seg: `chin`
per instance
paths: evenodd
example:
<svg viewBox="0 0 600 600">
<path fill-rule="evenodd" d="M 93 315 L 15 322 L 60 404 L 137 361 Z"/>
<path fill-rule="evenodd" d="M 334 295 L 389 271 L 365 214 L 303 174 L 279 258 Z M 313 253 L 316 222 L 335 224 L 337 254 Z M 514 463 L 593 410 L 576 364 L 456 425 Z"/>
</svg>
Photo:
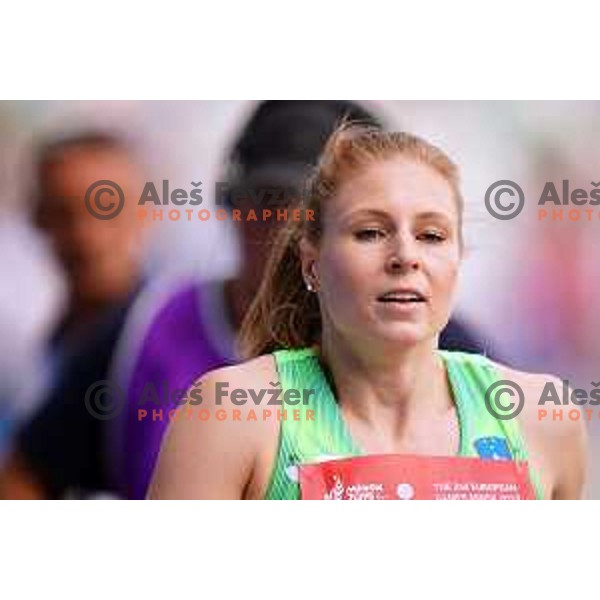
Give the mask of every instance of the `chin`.
<svg viewBox="0 0 600 600">
<path fill-rule="evenodd" d="M 414 323 L 396 323 L 392 325 L 386 325 L 374 334 L 387 346 L 398 347 L 405 348 L 411 346 L 422 344 L 435 337 L 430 328 L 426 327 L 422 324 Z"/>
<path fill-rule="evenodd" d="M 80 298 L 84 298 L 88 301 L 93 302 L 105 302 L 111 300 L 113 297 L 118 296 L 116 287 L 112 283 L 110 280 L 103 280 L 101 276 L 95 278 L 87 277 L 78 278 L 75 282 L 74 288 L 77 294 Z"/>
</svg>

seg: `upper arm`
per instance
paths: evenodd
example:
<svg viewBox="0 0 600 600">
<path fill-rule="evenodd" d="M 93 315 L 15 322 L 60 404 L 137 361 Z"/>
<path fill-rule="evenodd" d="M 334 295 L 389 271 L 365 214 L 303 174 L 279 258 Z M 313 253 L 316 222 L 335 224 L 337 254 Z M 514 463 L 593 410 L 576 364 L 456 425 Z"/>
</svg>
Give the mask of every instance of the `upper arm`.
<svg viewBox="0 0 600 600">
<path fill-rule="evenodd" d="M 584 496 L 588 465 L 587 464 L 588 447 L 587 432 L 583 414 L 577 405 L 570 404 L 562 407 L 563 420 L 550 420 L 546 422 L 547 426 L 545 432 L 548 441 L 549 451 L 557 468 L 557 477 L 553 495 L 554 499 L 580 499 Z M 559 390 L 562 389 L 562 381 L 552 377 L 553 382 Z M 578 418 L 572 418 L 576 413 L 580 413 Z M 569 397 L 571 397 L 571 389 L 568 389 Z"/>
<path fill-rule="evenodd" d="M 232 419 L 230 406 L 216 404 L 215 383 L 235 380 L 233 368 L 229 367 L 209 373 L 193 386 L 188 395 L 188 400 L 192 400 L 192 394 L 201 395 L 203 403 L 193 406 L 188 402 L 178 409 L 178 415 L 170 425 L 162 445 L 157 464 L 148 493 L 149 499 L 241 499 L 251 477 L 257 452 L 256 424 Z M 221 420 L 217 419 L 218 410 L 224 411 L 228 418 Z M 235 407 L 242 411 L 244 407 Z"/>
<path fill-rule="evenodd" d="M 544 405 L 540 404 L 540 399 L 548 384 L 553 385 L 562 398 L 563 383 L 559 378 L 548 375 L 537 375 L 513 372 L 513 379 L 522 386 L 525 393 L 525 408 L 520 418 L 528 446 L 534 447 L 540 455 L 544 465 L 550 469 L 552 485 L 551 493 L 552 499 L 579 499 L 583 497 L 587 471 L 587 433 L 583 415 L 578 407 L 572 404 L 558 406 L 554 404 Z M 562 416 L 554 417 L 553 410 L 559 411 Z M 547 414 L 540 413 L 540 409 L 546 409 Z M 567 390 L 570 398 L 571 390 Z"/>
</svg>

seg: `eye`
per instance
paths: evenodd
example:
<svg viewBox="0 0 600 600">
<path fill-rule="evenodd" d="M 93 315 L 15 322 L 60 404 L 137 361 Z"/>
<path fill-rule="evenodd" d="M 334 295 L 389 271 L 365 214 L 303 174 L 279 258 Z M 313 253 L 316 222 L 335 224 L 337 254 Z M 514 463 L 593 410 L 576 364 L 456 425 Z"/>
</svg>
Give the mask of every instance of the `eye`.
<svg viewBox="0 0 600 600">
<path fill-rule="evenodd" d="M 424 241 L 428 243 L 440 243 L 446 240 L 446 235 L 439 231 L 435 230 L 429 230 L 422 233 L 418 236 L 418 239 Z"/>
<path fill-rule="evenodd" d="M 384 238 L 386 234 L 385 230 L 377 228 L 364 228 L 354 233 L 354 237 L 360 241 L 375 241 L 381 238 Z"/>
</svg>

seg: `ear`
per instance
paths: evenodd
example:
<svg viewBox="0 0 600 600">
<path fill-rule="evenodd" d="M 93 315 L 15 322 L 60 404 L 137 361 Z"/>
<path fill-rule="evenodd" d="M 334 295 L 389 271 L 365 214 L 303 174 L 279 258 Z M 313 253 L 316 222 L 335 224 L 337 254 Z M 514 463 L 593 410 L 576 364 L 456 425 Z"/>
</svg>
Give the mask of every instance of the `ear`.
<svg viewBox="0 0 600 600">
<path fill-rule="evenodd" d="M 305 280 L 309 280 L 314 277 L 315 273 L 311 268 L 313 264 L 317 262 L 319 254 L 318 250 L 306 237 L 302 237 L 299 243 L 299 249 L 302 273 Z"/>
</svg>

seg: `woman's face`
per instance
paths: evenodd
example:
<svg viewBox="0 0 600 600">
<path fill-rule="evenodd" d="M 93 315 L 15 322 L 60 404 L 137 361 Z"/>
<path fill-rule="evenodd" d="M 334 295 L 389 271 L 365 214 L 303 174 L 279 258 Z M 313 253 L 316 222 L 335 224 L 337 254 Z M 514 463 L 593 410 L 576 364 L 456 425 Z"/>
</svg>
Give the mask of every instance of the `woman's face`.
<svg viewBox="0 0 600 600">
<path fill-rule="evenodd" d="M 314 260 L 324 329 L 330 327 L 343 337 L 372 344 L 384 342 L 405 346 L 436 338 L 449 319 L 461 255 L 458 207 L 449 183 L 432 168 L 409 159 L 398 157 L 379 162 L 367 167 L 342 185 L 337 194 L 325 205 L 323 213 L 323 234 L 318 248 L 304 244 L 303 259 L 306 266 Z"/>
</svg>

